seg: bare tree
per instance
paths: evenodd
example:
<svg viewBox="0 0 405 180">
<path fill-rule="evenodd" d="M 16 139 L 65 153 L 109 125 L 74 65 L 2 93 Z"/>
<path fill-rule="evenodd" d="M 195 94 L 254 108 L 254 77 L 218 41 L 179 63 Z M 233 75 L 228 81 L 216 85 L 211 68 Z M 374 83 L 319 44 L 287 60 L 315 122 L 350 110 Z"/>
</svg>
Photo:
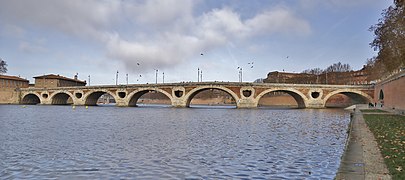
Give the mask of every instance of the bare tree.
<svg viewBox="0 0 405 180">
<path fill-rule="evenodd" d="M 328 72 L 347 72 L 352 70 L 352 69 L 349 64 L 343 64 L 340 62 L 336 63 L 334 63 L 334 64 L 328 67 L 327 67 L 325 71 Z"/>
<path fill-rule="evenodd" d="M 7 73 L 7 65 L 6 61 L 4 61 L 1 57 L 0 60 L 0 74 Z"/>
<path fill-rule="evenodd" d="M 371 26 L 369 30 L 374 33 L 374 40 L 370 44 L 373 49 L 378 52 L 373 63 L 374 69 L 373 71 L 381 70 L 385 71 L 385 74 L 389 73 L 398 69 L 405 66 L 405 4 L 405 0 L 394 0 L 394 4 L 390 6 L 382 12 L 382 18 L 380 18 L 377 24 Z"/>
<path fill-rule="evenodd" d="M 262 78 L 258 78 L 260 79 L 257 79 L 253 82 L 256 83 L 263 83 L 264 81 L 264 79 Z"/>
<path fill-rule="evenodd" d="M 312 68 L 314 69 L 309 69 L 302 71 L 302 73 L 309 74 L 319 75 L 323 73 L 324 71 L 322 69 L 318 68 Z"/>
</svg>

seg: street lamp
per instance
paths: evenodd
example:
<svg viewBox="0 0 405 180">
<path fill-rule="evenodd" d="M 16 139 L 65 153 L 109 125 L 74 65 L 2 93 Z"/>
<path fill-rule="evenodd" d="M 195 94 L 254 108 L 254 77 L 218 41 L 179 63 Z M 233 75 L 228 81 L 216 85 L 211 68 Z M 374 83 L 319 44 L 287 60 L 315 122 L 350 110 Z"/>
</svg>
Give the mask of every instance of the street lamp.
<svg viewBox="0 0 405 180">
<path fill-rule="evenodd" d="M 244 81 L 243 80 L 243 71 L 241 67 L 240 69 L 240 82 Z"/>
<path fill-rule="evenodd" d="M 158 71 L 158 69 L 155 69 L 156 75 L 156 85 L 157 83 Z"/>
<path fill-rule="evenodd" d="M 242 82 L 242 74 L 243 76 L 242 72 L 242 68 L 240 67 L 236 68 L 239 70 L 238 73 L 239 78 L 239 82 Z"/>
<path fill-rule="evenodd" d="M 197 82 L 199 82 L 200 74 L 200 69 L 198 67 L 198 76 L 197 74 L 198 79 Z"/>
<path fill-rule="evenodd" d="M 200 80 L 202 83 L 203 79 L 202 81 L 203 73 L 201 69 L 200 76 Z"/>
<path fill-rule="evenodd" d="M 90 75 L 88 75 L 88 86 L 90 86 Z"/>
<path fill-rule="evenodd" d="M 116 85 L 118 85 L 118 75 L 119 73 L 117 69 L 116 76 Z"/>
<path fill-rule="evenodd" d="M 165 73 L 163 71 L 163 82 L 164 84 L 165 77 Z"/>
<path fill-rule="evenodd" d="M 128 74 L 126 74 L 126 83 L 128 86 Z"/>
</svg>

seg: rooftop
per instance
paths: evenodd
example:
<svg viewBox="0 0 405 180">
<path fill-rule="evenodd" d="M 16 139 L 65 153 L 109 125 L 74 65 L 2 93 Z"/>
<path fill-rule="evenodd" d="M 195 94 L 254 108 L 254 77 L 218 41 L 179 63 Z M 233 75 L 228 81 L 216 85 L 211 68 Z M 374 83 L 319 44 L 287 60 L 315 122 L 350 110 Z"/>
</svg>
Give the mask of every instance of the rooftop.
<svg viewBox="0 0 405 180">
<path fill-rule="evenodd" d="M 85 83 L 85 81 L 83 81 L 76 79 L 69 78 L 62 76 L 53 74 L 49 74 L 47 75 L 37 76 L 33 78 L 38 79 L 36 78 L 40 79 L 38 78 L 49 79 L 58 79 L 62 80 L 73 81 L 81 83 Z"/>
<path fill-rule="evenodd" d="M 11 80 L 22 81 L 29 82 L 29 80 L 19 77 L 15 76 L 1 75 L 0 74 L 0 79 L 6 79 Z"/>
</svg>

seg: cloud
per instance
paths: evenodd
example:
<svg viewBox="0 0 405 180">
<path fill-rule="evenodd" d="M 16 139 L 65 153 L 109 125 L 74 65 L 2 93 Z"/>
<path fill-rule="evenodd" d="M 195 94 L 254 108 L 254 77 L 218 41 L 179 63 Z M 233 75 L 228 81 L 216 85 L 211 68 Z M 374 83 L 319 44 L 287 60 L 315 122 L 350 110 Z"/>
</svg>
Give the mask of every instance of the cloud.
<svg viewBox="0 0 405 180">
<path fill-rule="evenodd" d="M 300 5 L 306 9 L 320 8 L 318 7 L 321 6 L 325 6 L 331 9 L 337 10 L 335 9 L 337 8 L 349 8 L 361 6 L 368 5 L 380 2 L 380 0 L 300 0 Z"/>
<path fill-rule="evenodd" d="M 247 26 L 256 34 L 262 34 L 281 33 L 292 34 L 290 33 L 307 35 L 312 31 L 308 22 L 295 16 L 292 12 L 287 9 L 283 8 L 278 8 L 271 11 L 267 11 L 254 17 L 255 18 L 250 19 L 246 22 Z"/>
<path fill-rule="evenodd" d="M 48 49 L 39 44 L 35 44 L 24 41 L 19 44 L 19 49 L 21 52 L 28 53 L 40 53 L 48 51 L 46 50 Z"/>
<path fill-rule="evenodd" d="M 226 47 L 229 42 L 244 43 L 249 42 L 251 38 L 280 34 L 307 35 L 312 31 L 307 20 L 297 17 L 291 9 L 280 7 L 272 8 L 256 14 L 249 18 L 242 19 L 238 11 L 225 7 L 206 10 L 199 14 L 195 13 L 194 9 L 200 1 L 186 0 L 174 0 L 122 1 L 74 0 L 65 1 L 43 0 L 32 1 L 14 0 L 13 1 L 0 1 L 0 20 L 10 23 L 21 24 L 27 24 L 47 30 L 52 30 L 80 38 L 96 42 L 105 46 L 105 53 L 107 57 L 123 63 L 127 69 L 145 71 L 149 68 L 169 68 L 187 62 L 194 57 L 199 55 L 202 51 L 208 51 Z M 24 42 L 20 44 L 20 50 L 27 52 L 37 52 L 43 50 L 37 45 Z M 141 69 L 137 64 L 138 62 L 142 64 Z"/>
<path fill-rule="evenodd" d="M 133 3 L 126 3 L 123 7 L 124 12 L 133 22 L 138 23 L 155 26 L 159 26 L 172 24 L 174 21 L 178 21 L 180 19 L 184 19 L 192 15 L 192 10 L 196 1 L 190 0 L 167 0 L 163 1 L 159 0 L 150 0 L 146 1 L 136 1 Z"/>
<path fill-rule="evenodd" d="M 9 24 L 4 24 L 3 27 L 0 27 L 1 35 L 4 36 L 8 37 L 10 36 L 19 39 L 24 37 L 26 33 L 26 31 L 22 28 L 18 26 Z"/>
<path fill-rule="evenodd" d="M 82 37 L 98 35 L 100 29 L 105 29 L 111 25 L 113 21 L 114 13 L 118 11 L 119 3 L 112 1 L 84 0 L 86 1 L 76 0 L 63 1 L 45 0 L 30 1 L 20 0 L 15 0 L 11 1 L 0 1 L 0 19 L 11 22 L 16 22 L 20 24 L 28 24 L 39 27 L 49 28 L 69 34 L 73 34 Z"/>
</svg>

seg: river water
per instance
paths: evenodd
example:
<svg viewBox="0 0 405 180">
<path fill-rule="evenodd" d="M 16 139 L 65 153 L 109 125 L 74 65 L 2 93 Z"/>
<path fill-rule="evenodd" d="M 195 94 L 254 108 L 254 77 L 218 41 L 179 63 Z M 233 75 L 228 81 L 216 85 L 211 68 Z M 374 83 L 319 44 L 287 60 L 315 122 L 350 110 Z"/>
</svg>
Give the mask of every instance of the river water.
<svg viewBox="0 0 405 180">
<path fill-rule="evenodd" d="M 48 178 L 69 179 L 109 178 L 116 179 L 124 178 L 151 179 L 333 179 L 337 171 L 344 148 L 346 133 L 350 118 L 348 113 L 339 109 L 236 109 L 222 108 L 218 109 L 204 108 L 136 108 L 101 107 L 77 107 L 73 109 L 71 106 L 33 106 L 1 105 L 0 112 L 0 179 L 10 178 L 15 179 L 31 178 L 40 179 Z"/>
</svg>

